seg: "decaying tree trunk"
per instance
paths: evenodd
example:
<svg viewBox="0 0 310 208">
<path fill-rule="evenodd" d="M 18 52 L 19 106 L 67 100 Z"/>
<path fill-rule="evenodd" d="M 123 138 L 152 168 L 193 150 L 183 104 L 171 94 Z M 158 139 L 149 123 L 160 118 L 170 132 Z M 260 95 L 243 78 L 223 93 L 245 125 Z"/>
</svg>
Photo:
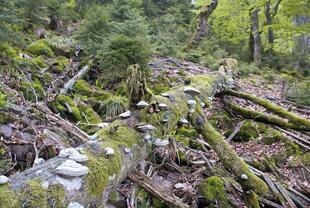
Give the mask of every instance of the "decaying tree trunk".
<svg viewBox="0 0 310 208">
<path fill-rule="evenodd" d="M 188 44 L 187 48 L 191 48 L 192 46 L 196 45 L 207 35 L 208 31 L 208 19 L 213 12 L 216 8 L 218 4 L 218 0 L 212 0 L 212 2 L 208 5 L 203 7 L 200 12 L 198 16 L 198 23 L 196 31 Z"/>
<path fill-rule="evenodd" d="M 81 165 L 89 167 L 89 173 L 83 176 L 70 178 L 66 178 L 56 174 L 55 169 L 68 158 L 64 158 L 56 157 L 12 177 L 11 182 L 11 188 L 18 193 L 26 186 L 27 182 L 35 180 L 39 180 L 45 188 L 55 183 L 61 184 L 65 188 L 63 204 L 68 204 L 75 201 L 85 206 L 100 207 L 108 198 L 109 194 L 127 175 L 134 168 L 148 155 L 150 148 L 146 148 L 139 133 L 136 131 L 135 126 L 142 121 L 153 124 L 157 129 L 156 136 L 163 136 L 176 126 L 180 118 L 187 117 L 188 110 L 187 101 L 192 98 L 184 92 L 184 87 L 180 87 L 167 92 L 169 97 L 152 95 L 151 101 L 158 101 L 167 104 L 169 111 L 163 111 L 156 113 L 150 114 L 148 109 L 140 110 L 132 109 L 132 116 L 124 120 L 116 120 L 107 127 L 98 131 L 97 136 L 91 136 L 89 141 L 79 147 L 84 155 L 88 156 L 89 160 Z M 201 98 L 213 97 L 214 95 L 228 86 L 226 75 L 220 72 L 215 72 L 207 75 L 198 75 L 189 77 L 190 83 L 189 87 L 197 88 L 201 93 Z M 107 155 L 106 147 L 110 147 L 115 151 L 114 155 Z M 164 124 L 160 121 L 168 114 L 168 122 Z M 130 148 L 130 152 L 126 148 L 126 146 Z M 153 120 L 154 116 L 158 120 Z"/>
<path fill-rule="evenodd" d="M 254 9 L 250 11 L 251 21 L 251 31 L 249 45 L 250 43 L 250 52 L 252 60 L 257 64 L 259 64 L 261 63 L 262 49 L 262 44 L 259 29 L 259 17 L 258 12 L 259 14 L 259 10 L 258 8 L 254 8 Z"/>
<path fill-rule="evenodd" d="M 53 30 L 58 30 L 60 27 L 60 22 L 57 16 L 53 15 L 51 15 L 49 16 L 50 20 L 50 29 Z"/>
</svg>

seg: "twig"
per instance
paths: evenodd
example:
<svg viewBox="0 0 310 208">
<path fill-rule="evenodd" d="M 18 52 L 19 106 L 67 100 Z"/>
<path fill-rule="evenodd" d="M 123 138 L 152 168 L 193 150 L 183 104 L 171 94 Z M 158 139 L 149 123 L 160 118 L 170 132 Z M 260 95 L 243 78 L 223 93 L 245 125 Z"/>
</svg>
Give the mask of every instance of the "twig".
<svg viewBox="0 0 310 208">
<path fill-rule="evenodd" d="M 244 119 L 243 121 L 239 122 L 232 133 L 230 135 L 227 139 L 227 141 L 229 144 L 234 137 L 239 131 L 240 129 L 243 125 L 245 121 Z"/>
</svg>

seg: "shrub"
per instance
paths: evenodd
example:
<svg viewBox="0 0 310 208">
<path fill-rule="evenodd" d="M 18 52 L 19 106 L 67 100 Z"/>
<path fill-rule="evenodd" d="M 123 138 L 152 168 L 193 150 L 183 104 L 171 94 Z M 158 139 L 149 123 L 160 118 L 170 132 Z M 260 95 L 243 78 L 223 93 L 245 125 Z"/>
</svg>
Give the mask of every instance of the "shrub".
<svg viewBox="0 0 310 208">
<path fill-rule="evenodd" d="M 307 81 L 300 82 L 295 84 L 291 87 L 285 92 L 285 97 L 289 100 L 296 102 L 298 104 L 306 105 L 310 105 L 310 79 L 305 80 Z"/>
</svg>

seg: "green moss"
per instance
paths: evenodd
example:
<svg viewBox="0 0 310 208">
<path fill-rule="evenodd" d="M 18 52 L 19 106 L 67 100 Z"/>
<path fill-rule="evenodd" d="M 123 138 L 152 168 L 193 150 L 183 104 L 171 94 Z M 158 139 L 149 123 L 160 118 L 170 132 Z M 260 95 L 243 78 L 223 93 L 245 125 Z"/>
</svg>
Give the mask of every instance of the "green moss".
<svg viewBox="0 0 310 208">
<path fill-rule="evenodd" d="M 177 155 L 179 156 L 179 160 L 181 160 L 177 162 L 179 162 L 179 164 L 183 165 L 187 165 L 187 161 L 185 153 L 182 151 L 178 150 Z"/>
<path fill-rule="evenodd" d="M 309 167 L 310 165 L 310 152 L 306 153 L 302 156 L 302 163 L 307 166 Z"/>
<path fill-rule="evenodd" d="M 184 126 L 182 126 L 182 127 L 178 129 L 177 134 L 182 136 L 185 137 L 192 138 L 196 138 L 198 135 L 195 129 Z"/>
<path fill-rule="evenodd" d="M 16 208 L 20 207 L 19 201 L 19 197 L 18 196 L 14 191 L 10 189 L 8 185 L 0 185 L 0 207 L 3 208 Z"/>
<path fill-rule="evenodd" d="M 0 91 L 0 108 L 5 107 L 7 102 L 7 98 L 6 94 Z"/>
<path fill-rule="evenodd" d="M 190 139 L 186 137 L 184 137 L 180 135 L 175 135 L 176 142 L 177 141 L 181 143 L 181 144 L 185 146 L 189 146 L 189 143 Z"/>
<path fill-rule="evenodd" d="M 106 186 L 108 185 L 109 181 L 109 177 L 118 174 L 121 168 L 122 164 L 122 156 L 119 147 L 112 142 L 105 142 L 104 146 L 106 147 L 110 147 L 114 149 L 115 153 L 111 158 L 107 158 L 100 156 L 91 154 L 87 155 L 89 156 L 89 160 L 87 164 L 88 167 L 90 171 L 86 178 L 86 182 L 88 191 L 90 195 L 97 197 L 101 196 Z"/>
<path fill-rule="evenodd" d="M 60 56 L 58 57 L 54 60 L 51 62 L 52 69 L 51 67 L 52 72 L 56 73 L 60 73 L 63 72 L 66 66 L 67 65 L 69 64 L 69 60 L 67 58 Z"/>
<path fill-rule="evenodd" d="M 137 204 L 139 208 L 147 208 L 147 204 L 148 194 L 144 189 L 140 188 L 138 188 L 136 195 L 137 200 Z"/>
<path fill-rule="evenodd" d="M 132 147 L 135 145 L 140 144 L 139 138 L 140 138 L 139 134 L 133 129 L 127 126 L 119 121 L 115 121 L 106 128 L 103 129 L 97 132 L 98 136 L 101 141 L 112 141 L 117 144 L 121 145 L 125 145 L 127 147 Z"/>
<path fill-rule="evenodd" d="M 286 139 L 284 143 L 285 145 L 286 152 L 288 157 L 293 155 L 297 155 L 298 156 L 302 154 L 302 152 L 298 144 L 295 143 L 287 139 Z"/>
<path fill-rule="evenodd" d="M 157 197 L 152 197 L 152 204 L 154 208 L 165 208 L 168 206 L 164 206 L 166 205 Z"/>
<path fill-rule="evenodd" d="M 30 44 L 27 48 L 27 52 L 28 51 L 33 54 L 38 55 L 43 55 L 48 57 L 52 57 L 54 56 L 53 52 L 46 42 L 42 40 L 39 41 L 35 42 L 34 42 Z"/>
<path fill-rule="evenodd" d="M 128 108 L 128 100 L 126 97 L 122 96 L 110 96 L 110 97 L 102 102 L 102 115 L 107 119 L 112 118 L 117 116 L 123 112 Z"/>
<path fill-rule="evenodd" d="M 217 201 L 225 202 L 227 199 L 227 193 L 226 195 L 224 184 L 220 177 L 214 176 L 212 176 L 202 181 L 199 188 L 201 194 L 205 199 L 207 202 L 211 203 Z"/>
<path fill-rule="evenodd" d="M 53 184 L 49 186 L 48 191 L 48 201 L 50 205 L 53 204 L 53 206 L 51 207 L 59 208 L 63 207 L 63 204 L 65 196 L 65 190 L 63 186 L 59 184 Z"/>
<path fill-rule="evenodd" d="M 245 196 L 245 204 L 248 206 L 246 207 L 253 208 L 260 208 L 259 202 L 257 197 L 256 193 L 255 193 L 251 191 L 250 193 L 246 193 Z"/>
<path fill-rule="evenodd" d="M 74 86 L 74 88 L 73 89 L 78 93 L 82 95 L 84 95 L 88 96 L 94 93 L 95 90 L 91 88 L 91 87 L 88 83 L 87 81 L 80 79 L 82 80 L 78 80 Z"/>
<path fill-rule="evenodd" d="M 235 138 L 237 138 L 242 141 L 246 142 L 258 137 L 259 136 L 258 133 L 257 127 L 255 123 L 249 120 L 248 120 L 244 122 L 244 123 L 236 135 Z"/>
<path fill-rule="evenodd" d="M 22 203 L 26 205 L 26 207 L 44 208 L 48 207 L 48 201 L 47 203 L 48 195 L 47 190 L 43 188 L 40 181 L 38 180 L 32 180 L 27 182 L 25 187 L 22 192 L 22 196 L 21 197 Z"/>
<path fill-rule="evenodd" d="M 190 139 L 189 142 L 189 147 L 193 149 L 200 150 L 204 150 L 204 145 L 198 142 L 193 139 Z"/>
<path fill-rule="evenodd" d="M 57 97 L 56 101 L 53 102 L 52 105 L 55 108 L 63 115 L 66 115 L 67 113 L 71 114 L 76 121 L 80 121 L 82 120 L 82 116 L 80 111 L 76 104 L 75 103 L 72 98 L 66 95 L 61 95 Z M 68 108 L 69 105 L 69 110 Z"/>
<path fill-rule="evenodd" d="M 48 67 L 46 63 L 45 63 L 43 58 L 40 56 L 37 57 L 32 60 L 41 68 L 47 68 Z"/>
</svg>

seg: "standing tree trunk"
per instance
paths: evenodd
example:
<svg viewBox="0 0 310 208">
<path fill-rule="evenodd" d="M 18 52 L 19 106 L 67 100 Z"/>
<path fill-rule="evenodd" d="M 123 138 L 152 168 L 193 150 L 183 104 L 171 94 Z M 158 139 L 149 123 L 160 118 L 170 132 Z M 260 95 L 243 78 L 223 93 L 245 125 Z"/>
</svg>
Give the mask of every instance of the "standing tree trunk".
<svg viewBox="0 0 310 208">
<path fill-rule="evenodd" d="M 190 40 L 187 46 L 187 48 L 191 48 L 193 45 L 197 45 L 208 33 L 208 19 L 213 12 L 216 8 L 218 4 L 218 0 L 212 0 L 212 2 L 208 5 L 203 7 L 200 12 L 198 16 L 198 23 L 196 31 L 193 36 Z"/>
<path fill-rule="evenodd" d="M 49 16 L 50 20 L 50 29 L 52 30 L 56 30 L 60 28 L 60 22 L 57 16 L 53 15 L 51 15 Z"/>
<path fill-rule="evenodd" d="M 274 35 L 273 31 L 271 27 L 273 21 L 272 18 L 270 10 L 271 4 L 270 0 L 268 0 L 265 5 L 265 9 L 266 23 L 268 27 L 268 43 L 272 46 L 274 42 Z"/>
<path fill-rule="evenodd" d="M 260 64 L 261 63 L 262 53 L 262 44 L 260 35 L 259 30 L 259 18 L 258 14 L 259 10 L 258 8 L 255 8 L 250 12 L 251 16 L 251 28 L 250 43 L 250 47 L 252 59 L 256 64 Z"/>
</svg>

